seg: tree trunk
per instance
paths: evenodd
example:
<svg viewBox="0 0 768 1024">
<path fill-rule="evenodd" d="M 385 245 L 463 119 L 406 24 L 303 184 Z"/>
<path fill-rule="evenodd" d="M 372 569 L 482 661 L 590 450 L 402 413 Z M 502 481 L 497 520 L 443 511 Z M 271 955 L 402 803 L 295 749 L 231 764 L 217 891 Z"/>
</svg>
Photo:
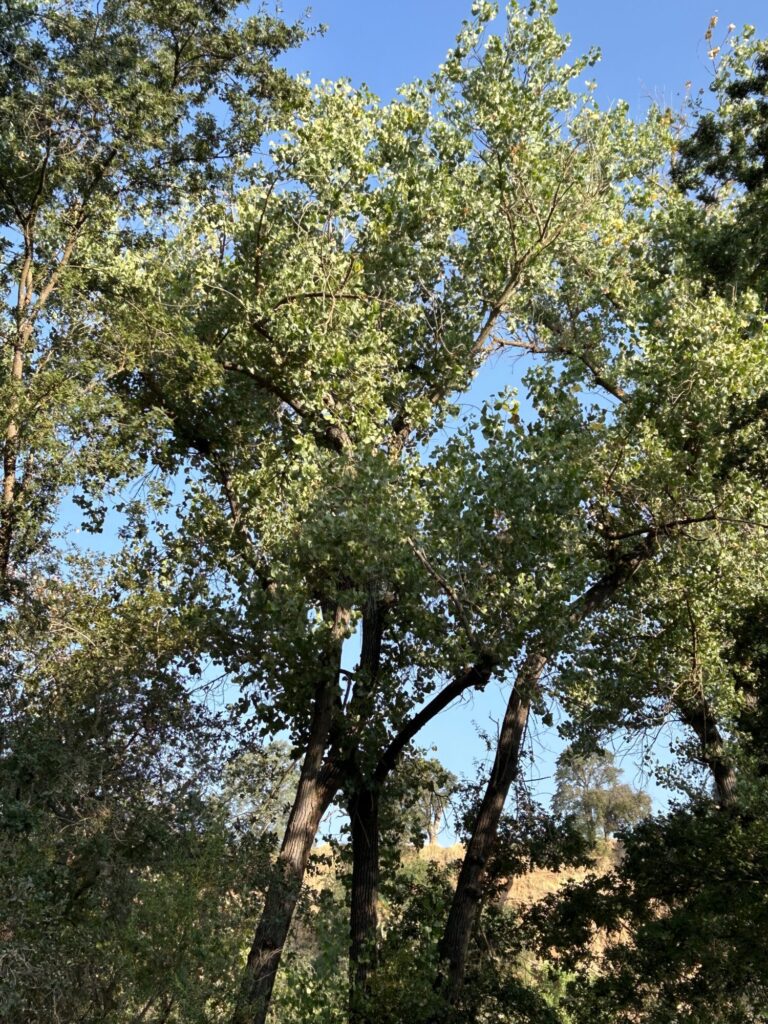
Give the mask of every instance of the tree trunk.
<svg viewBox="0 0 768 1024">
<path fill-rule="evenodd" d="M 529 713 L 529 697 L 547 662 L 544 655 L 532 654 L 524 662 L 511 693 L 501 728 L 493 766 L 471 838 L 467 846 L 456 889 L 439 949 L 441 967 L 435 987 L 445 998 L 446 1006 L 452 1005 L 458 996 L 464 977 L 468 948 L 478 914 L 488 862 L 495 848 L 498 825 L 509 790 L 518 773 L 520 752 Z"/>
<path fill-rule="evenodd" d="M 370 978 L 377 966 L 378 887 L 379 881 L 379 796 L 376 788 L 363 785 L 352 796 L 349 806 L 353 860 L 350 925 L 350 1020 L 357 1024 L 369 1024 L 370 1018 L 366 1003 Z"/>
<path fill-rule="evenodd" d="M 370 782 L 364 781 L 359 774 L 351 777 L 352 791 L 349 803 L 353 865 L 351 895 L 350 936 L 350 985 L 349 994 L 350 1020 L 357 1024 L 369 1024 L 371 1011 L 366 1005 L 370 981 L 377 966 L 378 891 L 379 881 L 379 795 L 389 775 L 396 765 L 403 751 L 419 730 L 454 699 L 471 686 L 482 689 L 490 679 L 493 664 L 490 658 L 483 658 L 479 666 L 467 668 L 447 687 L 406 723 L 382 754 L 375 768 Z M 365 628 L 361 668 L 365 662 L 368 668 L 368 680 L 375 679 L 380 655 L 380 641 L 375 630 L 371 630 L 370 646 L 365 643 Z"/>
<path fill-rule="evenodd" d="M 2 504 L 0 508 L 0 580 L 4 589 L 8 585 L 17 492 L 17 463 L 19 443 L 19 428 L 15 418 L 19 403 L 19 395 L 15 394 L 11 401 L 11 417 L 6 428 L 3 453 L 3 473 Z M 24 322 L 19 327 L 14 343 L 10 377 L 14 387 L 20 389 L 23 381 L 25 347 L 29 342 L 31 327 Z M 20 287 L 19 306 L 19 315 L 27 307 L 22 305 L 22 292 Z"/>
<path fill-rule="evenodd" d="M 359 766 L 359 755 L 366 752 L 356 748 L 344 759 L 347 769 L 348 800 L 353 864 L 351 886 L 349 968 L 349 1004 L 350 1020 L 364 1024 L 366 1017 L 365 1004 L 369 980 L 376 967 L 377 957 L 378 894 L 379 876 L 379 788 L 376 781 L 365 777 Z M 361 657 L 353 696 L 349 708 L 348 717 L 354 731 L 369 719 L 375 699 L 380 669 L 382 643 L 388 606 L 372 594 L 365 606 L 362 622 Z"/>
<path fill-rule="evenodd" d="M 559 641 L 551 639 L 546 652 L 534 651 L 526 657 L 518 673 L 503 720 L 493 767 L 471 838 L 467 847 L 439 950 L 440 965 L 434 987 L 444 1000 L 443 1008 L 436 1016 L 437 1021 L 446 1015 L 457 999 L 463 983 L 468 949 L 480 907 L 488 861 L 494 852 L 499 821 L 509 789 L 517 774 L 520 750 L 528 718 L 530 701 L 551 655 L 569 632 L 591 614 L 605 606 L 620 589 L 657 550 L 657 537 L 651 531 L 637 547 L 617 557 L 610 571 L 600 578 L 568 607 Z"/>
<path fill-rule="evenodd" d="M 249 955 L 234 1014 L 231 1024 L 265 1024 L 277 971 L 301 890 L 313 843 L 322 818 L 339 787 L 340 777 L 331 764 L 323 766 L 323 758 L 332 720 L 337 687 L 335 677 L 333 682 L 326 682 L 319 688 L 309 741 L 296 794 L 261 916 Z"/>
<path fill-rule="evenodd" d="M 724 742 L 715 720 L 703 698 L 695 702 L 678 699 L 677 704 L 683 722 L 694 731 L 701 745 L 701 760 L 710 770 L 714 779 L 717 802 L 723 807 L 732 803 L 735 797 L 736 775 L 734 767 L 723 755 Z"/>
</svg>

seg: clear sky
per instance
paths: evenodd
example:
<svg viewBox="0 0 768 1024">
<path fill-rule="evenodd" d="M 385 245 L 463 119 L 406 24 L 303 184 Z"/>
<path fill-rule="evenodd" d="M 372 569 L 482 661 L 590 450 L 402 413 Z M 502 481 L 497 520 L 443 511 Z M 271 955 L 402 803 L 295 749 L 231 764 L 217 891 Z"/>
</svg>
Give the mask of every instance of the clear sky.
<svg viewBox="0 0 768 1024">
<path fill-rule="evenodd" d="M 562 0 L 557 18 L 560 29 L 572 36 L 574 52 L 581 53 L 596 45 L 602 50 L 602 60 L 588 75 L 598 81 L 597 96 L 605 106 L 623 98 L 639 116 L 652 100 L 679 108 L 687 87 L 706 89 L 713 75 L 704 36 L 711 18 L 718 15 L 712 44 L 720 44 L 730 25 L 754 24 L 760 36 L 768 34 L 768 0 L 594 0 Z M 315 0 L 309 21 L 327 25 L 327 32 L 288 56 L 286 64 L 293 71 L 307 71 L 313 80 L 347 77 L 355 84 L 364 83 L 385 100 L 391 98 L 399 84 L 417 77 L 426 77 L 444 58 L 463 19 L 469 15 L 471 0 Z M 492 684 L 486 693 L 448 710 L 419 740 L 424 745 L 434 744 L 442 763 L 458 774 L 472 772 L 473 762 L 488 756 L 479 730 L 494 735 L 508 696 L 509 683 Z M 545 800 L 551 794 L 555 758 L 562 745 L 554 731 L 532 725 L 528 745 L 535 758 L 526 769 L 531 790 Z M 514 367 L 499 360 L 482 374 L 470 397 L 478 400 L 517 376 Z M 637 747 L 622 757 L 626 780 L 642 783 Z M 284 0 L 285 17 L 299 16 L 306 8 L 302 0 Z M 666 760 L 671 733 L 659 735 L 655 749 L 662 760 Z M 664 795 L 645 779 L 658 807 L 666 803 Z"/>
<path fill-rule="evenodd" d="M 650 96 L 674 104 L 688 81 L 705 87 L 711 74 L 711 62 L 707 59 L 704 35 L 711 16 L 719 16 L 714 41 L 719 42 L 729 23 L 755 25 L 760 35 L 768 33 L 768 0 L 618 0 L 561 0 L 557 21 L 561 29 L 572 36 L 574 49 L 582 52 L 597 44 L 604 57 L 593 76 L 599 81 L 599 95 L 606 104 L 622 97 L 640 111 Z M 286 61 L 293 70 L 308 70 L 314 79 L 348 77 L 356 84 L 364 82 L 383 98 L 389 98 L 400 83 L 416 77 L 426 77 L 443 59 L 463 18 L 468 16 L 472 0 L 316 0 L 311 6 L 310 23 L 324 23 L 329 28 L 324 37 L 312 40 Z M 284 0 L 283 9 L 287 18 L 299 16 L 307 6 L 302 0 Z"/>
</svg>

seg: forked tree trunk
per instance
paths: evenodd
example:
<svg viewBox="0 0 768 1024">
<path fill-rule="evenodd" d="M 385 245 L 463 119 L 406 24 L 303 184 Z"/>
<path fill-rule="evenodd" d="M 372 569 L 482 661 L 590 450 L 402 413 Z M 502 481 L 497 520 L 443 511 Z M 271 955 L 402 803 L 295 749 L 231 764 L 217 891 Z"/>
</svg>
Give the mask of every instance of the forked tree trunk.
<svg viewBox="0 0 768 1024">
<path fill-rule="evenodd" d="M 467 668 L 408 721 L 404 725 L 381 755 L 369 784 L 357 779 L 349 807 L 350 812 L 353 865 L 350 924 L 350 1018 L 357 1024 L 375 1024 L 374 1009 L 366 1006 L 371 977 L 378 965 L 377 950 L 379 867 L 379 798 L 387 779 L 396 766 L 401 755 L 415 735 L 444 708 L 469 688 L 483 689 L 491 677 L 494 665 L 490 656 L 483 656 L 476 665 Z"/>
<path fill-rule="evenodd" d="M 335 677 L 332 682 L 327 681 L 319 688 L 307 751 L 303 763 L 296 794 L 261 916 L 249 955 L 231 1024 L 265 1024 L 277 971 L 301 890 L 313 845 L 321 820 L 339 787 L 340 777 L 332 766 L 322 764 L 332 720 L 337 687 Z"/>
</svg>

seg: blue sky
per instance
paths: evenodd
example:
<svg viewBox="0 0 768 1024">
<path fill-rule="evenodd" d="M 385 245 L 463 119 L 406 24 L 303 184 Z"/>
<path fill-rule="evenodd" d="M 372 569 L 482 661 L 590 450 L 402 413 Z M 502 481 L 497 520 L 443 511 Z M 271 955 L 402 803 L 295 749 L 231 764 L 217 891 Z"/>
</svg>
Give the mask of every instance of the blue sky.
<svg viewBox="0 0 768 1024">
<path fill-rule="evenodd" d="M 574 54 L 596 45 L 602 50 L 602 60 L 588 75 L 598 81 L 597 97 L 606 107 L 623 98 L 639 116 L 652 101 L 680 108 L 687 88 L 706 90 L 714 70 L 706 50 L 722 41 L 730 25 L 754 24 L 760 36 L 768 34 L 768 0 L 726 0 L 719 4 L 705 0 L 563 0 L 556 20 L 561 30 L 572 36 Z M 385 100 L 393 96 L 399 84 L 417 77 L 426 77 L 444 59 L 462 19 L 468 16 L 472 0 L 389 0 L 375 3 L 358 0 L 315 0 L 309 21 L 327 24 L 327 32 L 288 56 L 285 63 L 293 72 L 307 71 L 313 80 L 347 77 L 355 84 L 364 83 Z M 422 745 L 434 745 L 442 763 L 458 774 L 473 772 L 473 762 L 487 757 L 480 731 L 494 735 L 508 697 L 509 683 L 497 683 L 464 704 L 454 705 L 419 738 Z M 554 730 L 531 724 L 528 747 L 535 757 L 525 768 L 531 791 L 544 800 L 552 794 L 555 759 L 562 746 Z M 519 368 L 498 359 L 481 376 L 470 397 L 477 400 L 519 377 Z M 641 751 L 637 744 L 630 750 L 618 750 L 627 780 L 648 787 L 658 807 L 666 803 L 665 794 L 641 773 Z M 668 729 L 655 738 L 655 751 L 663 763 L 669 759 L 668 748 L 674 736 Z M 286 0 L 282 7 L 287 18 L 299 16 L 306 7 L 300 0 Z M 704 35 L 713 15 L 718 17 L 711 44 L 705 43 Z"/>
<path fill-rule="evenodd" d="M 714 38 L 718 43 L 729 23 L 755 25 L 760 35 L 768 33 L 768 0 L 724 0 L 720 3 L 701 0 L 563 0 L 556 20 L 560 28 L 572 36 L 574 49 L 580 53 L 597 44 L 604 55 L 594 75 L 600 85 L 598 94 L 606 104 L 622 97 L 640 111 L 651 97 L 677 104 L 689 79 L 696 86 L 707 86 L 712 70 L 703 36 L 712 15 L 720 17 Z M 472 0 L 387 0 L 374 3 L 367 0 L 317 0 L 312 4 L 310 22 L 327 24 L 326 36 L 312 40 L 286 60 L 291 70 L 308 70 L 314 79 L 348 77 L 356 84 L 364 82 L 383 98 L 389 98 L 401 82 L 427 75 L 442 61 L 463 18 L 468 16 Z M 303 0 L 284 0 L 284 14 L 290 18 L 300 15 L 307 7 Z"/>
</svg>

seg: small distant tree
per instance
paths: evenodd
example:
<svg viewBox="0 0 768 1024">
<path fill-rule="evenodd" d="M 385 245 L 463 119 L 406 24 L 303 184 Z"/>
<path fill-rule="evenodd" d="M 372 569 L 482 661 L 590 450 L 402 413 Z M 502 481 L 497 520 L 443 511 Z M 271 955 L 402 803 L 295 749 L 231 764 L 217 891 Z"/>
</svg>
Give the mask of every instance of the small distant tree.
<svg viewBox="0 0 768 1024">
<path fill-rule="evenodd" d="M 419 794 L 416 807 L 423 817 L 424 826 L 429 844 L 436 845 L 441 830 L 446 810 L 451 799 L 457 792 L 459 781 L 455 775 L 446 769 L 435 759 L 428 759 L 424 766 L 427 772 L 426 784 Z"/>
<path fill-rule="evenodd" d="M 557 787 L 553 800 L 553 808 L 556 813 L 573 815 L 593 842 L 600 836 L 606 838 L 622 827 L 633 825 L 651 813 L 651 801 L 648 794 L 620 781 L 621 772 L 614 762 L 614 756 L 609 752 L 598 752 L 579 754 L 569 750 L 561 757 L 556 773 Z"/>
<path fill-rule="evenodd" d="M 391 819 L 391 830 L 402 838 L 407 837 L 408 842 L 419 848 L 426 842 L 433 846 L 437 843 L 446 811 L 451 800 L 458 793 L 459 779 L 435 758 L 427 758 L 417 753 L 407 758 L 397 779 L 393 779 L 386 808 Z"/>
</svg>

